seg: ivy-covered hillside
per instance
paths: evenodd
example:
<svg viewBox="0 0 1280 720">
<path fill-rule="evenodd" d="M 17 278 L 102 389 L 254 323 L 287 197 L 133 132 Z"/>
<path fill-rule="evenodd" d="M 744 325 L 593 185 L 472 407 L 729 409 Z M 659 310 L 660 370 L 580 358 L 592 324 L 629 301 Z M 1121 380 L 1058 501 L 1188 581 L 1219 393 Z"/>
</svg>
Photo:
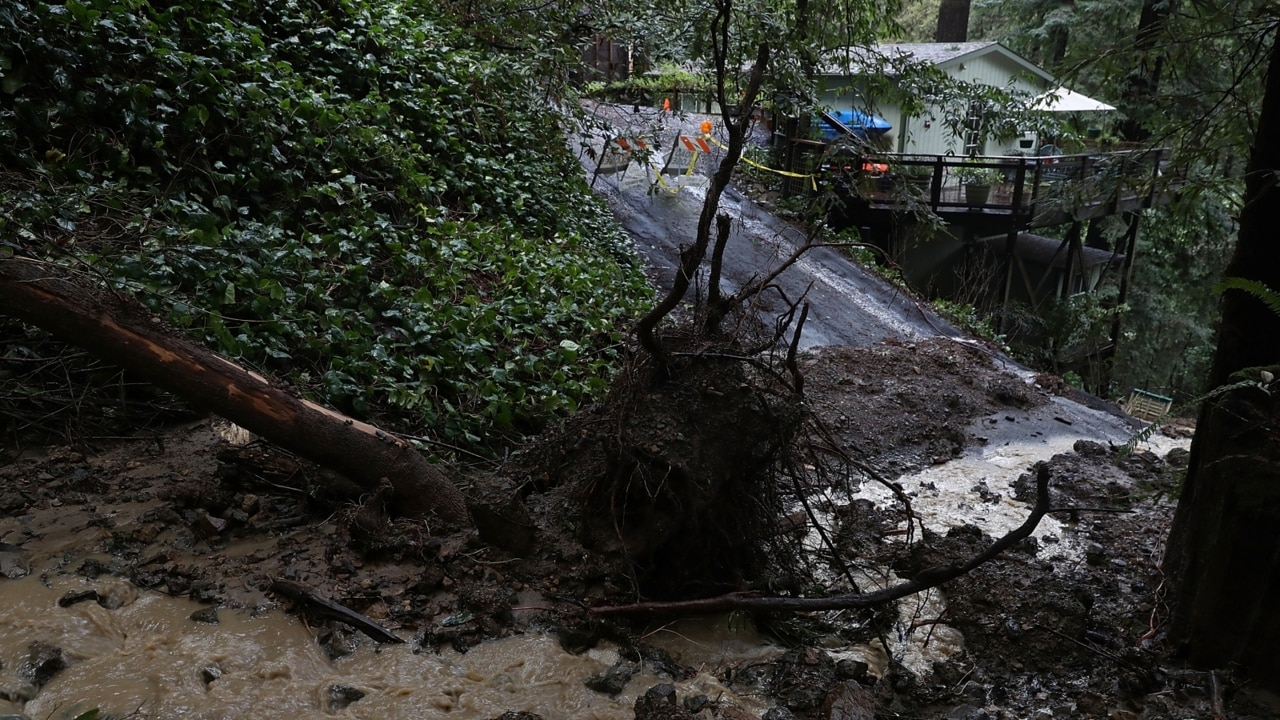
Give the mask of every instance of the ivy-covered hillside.
<svg viewBox="0 0 1280 720">
<path fill-rule="evenodd" d="M 314 397 L 348 412 L 472 447 L 571 409 L 604 386 L 628 322 L 649 294 L 624 238 L 587 190 L 538 79 L 520 60 L 471 46 L 429 3 L 359 0 L 205 0 L 159 4 L 135 0 L 0 3 L 0 240 L 13 252 L 48 257 L 130 291 L 168 321 L 230 357 L 283 378 Z"/>
</svg>

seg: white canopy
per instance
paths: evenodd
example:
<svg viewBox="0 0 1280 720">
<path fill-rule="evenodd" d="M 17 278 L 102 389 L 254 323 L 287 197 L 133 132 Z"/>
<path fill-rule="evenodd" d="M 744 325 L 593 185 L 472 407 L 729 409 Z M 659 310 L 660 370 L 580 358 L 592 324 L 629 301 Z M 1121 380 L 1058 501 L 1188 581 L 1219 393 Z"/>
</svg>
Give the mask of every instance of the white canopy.
<svg viewBox="0 0 1280 720">
<path fill-rule="evenodd" d="M 1036 97 L 1031 105 L 1033 109 L 1055 112 L 1065 112 L 1114 111 L 1115 107 L 1071 90 L 1065 87 L 1059 87 Z"/>
</svg>

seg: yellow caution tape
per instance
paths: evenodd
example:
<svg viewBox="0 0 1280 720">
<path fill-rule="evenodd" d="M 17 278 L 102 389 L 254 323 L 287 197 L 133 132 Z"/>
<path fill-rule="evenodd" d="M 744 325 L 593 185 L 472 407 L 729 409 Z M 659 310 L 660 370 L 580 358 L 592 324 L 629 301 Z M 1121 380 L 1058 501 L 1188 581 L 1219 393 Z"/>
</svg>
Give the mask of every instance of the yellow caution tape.
<svg viewBox="0 0 1280 720">
<path fill-rule="evenodd" d="M 673 188 L 665 181 L 660 171 L 655 173 L 656 181 L 655 185 L 660 185 L 663 189 L 670 193 L 675 194 L 679 193 L 680 189 L 681 189 L 679 185 Z"/>
<path fill-rule="evenodd" d="M 769 167 L 742 156 L 740 160 L 756 168 L 784 176 L 789 177 L 805 179 L 806 178 L 810 180 L 812 189 L 817 192 L 816 176 L 811 174 L 803 174 L 780 170 Z M 704 135 L 704 139 L 721 149 L 726 151 L 729 149 L 717 140 L 709 135 Z"/>
</svg>

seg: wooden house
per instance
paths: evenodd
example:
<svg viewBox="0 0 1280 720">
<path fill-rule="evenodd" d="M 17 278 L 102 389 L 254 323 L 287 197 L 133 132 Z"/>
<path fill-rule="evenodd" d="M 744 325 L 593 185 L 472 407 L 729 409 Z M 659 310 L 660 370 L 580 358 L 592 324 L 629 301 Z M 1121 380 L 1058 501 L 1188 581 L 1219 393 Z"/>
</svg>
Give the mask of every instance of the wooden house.
<svg viewBox="0 0 1280 720">
<path fill-rule="evenodd" d="M 931 107 L 918 114 L 907 114 L 899 104 L 882 97 L 870 97 L 865 76 L 872 66 L 868 51 L 849 51 L 840 62 L 828 61 L 819 80 L 821 104 L 837 112 L 859 111 L 873 113 L 894 126 L 885 149 L 901 153 L 1003 156 L 1036 154 L 1042 144 L 1034 128 L 1028 127 L 997 138 L 983 125 L 989 120 L 985 109 L 975 104 L 961 121 L 963 126 L 958 134 L 944 122 L 945 113 L 938 107 Z M 1050 73 L 997 42 L 983 42 L 882 44 L 874 49 L 874 55 L 891 62 L 904 60 L 930 64 L 955 80 L 1001 88 L 1027 98 L 1029 105 L 1051 111 L 1111 110 L 1110 106 L 1064 88 Z"/>
</svg>

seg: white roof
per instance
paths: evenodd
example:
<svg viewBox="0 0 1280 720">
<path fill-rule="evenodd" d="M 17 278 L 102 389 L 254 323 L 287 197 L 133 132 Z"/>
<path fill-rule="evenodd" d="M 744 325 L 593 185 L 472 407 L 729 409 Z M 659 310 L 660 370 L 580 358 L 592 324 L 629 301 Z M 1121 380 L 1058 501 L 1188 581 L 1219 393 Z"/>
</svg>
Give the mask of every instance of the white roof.
<svg viewBox="0 0 1280 720">
<path fill-rule="evenodd" d="M 1061 86 L 1055 89 L 1038 95 L 1032 103 L 1032 108 L 1053 112 L 1097 112 L 1114 111 L 1116 107 Z"/>
</svg>

